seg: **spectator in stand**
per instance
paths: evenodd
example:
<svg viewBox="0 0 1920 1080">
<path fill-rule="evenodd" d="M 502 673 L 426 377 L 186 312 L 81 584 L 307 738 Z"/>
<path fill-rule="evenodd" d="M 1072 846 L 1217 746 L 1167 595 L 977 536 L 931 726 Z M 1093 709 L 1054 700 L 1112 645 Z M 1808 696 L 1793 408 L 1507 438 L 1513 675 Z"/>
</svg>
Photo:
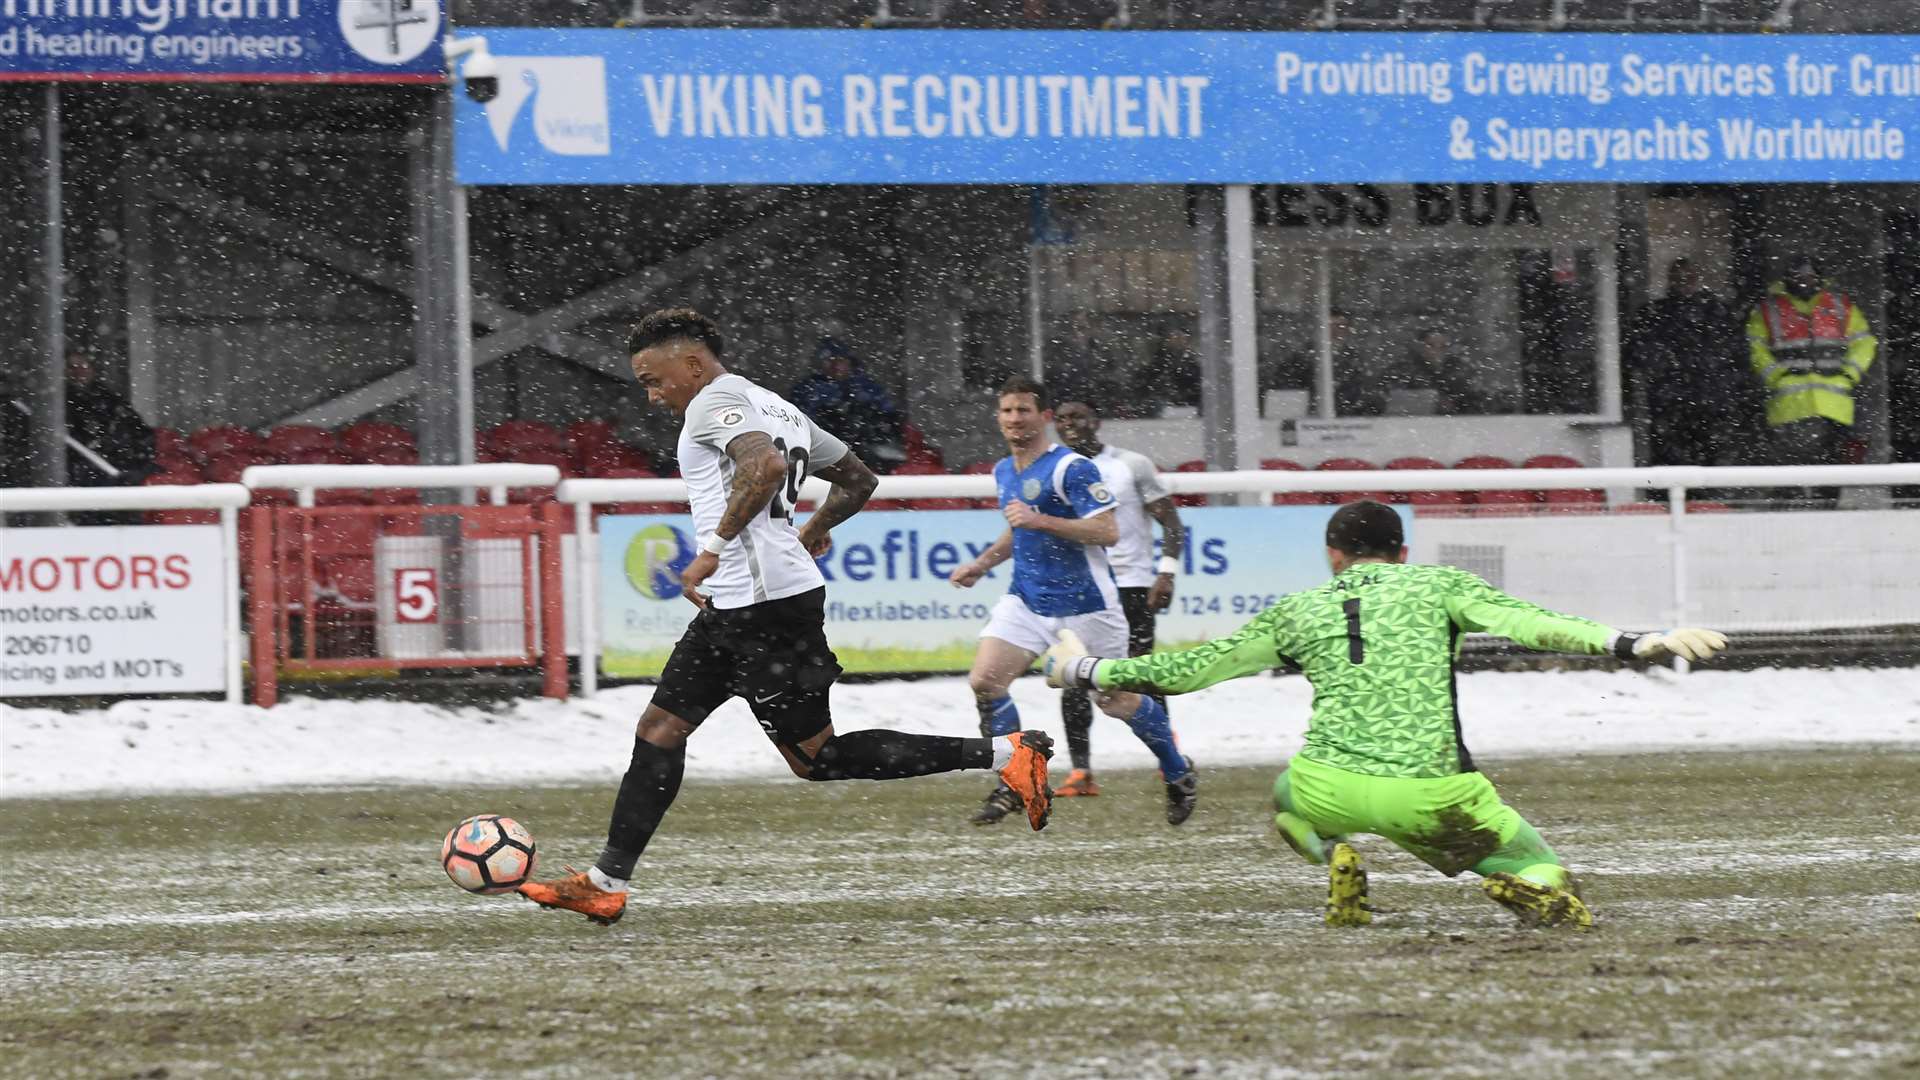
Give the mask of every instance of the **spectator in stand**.
<svg viewBox="0 0 1920 1080">
<path fill-rule="evenodd" d="M 1175 325 L 1164 330 L 1150 361 L 1143 370 L 1135 392 L 1138 400 L 1156 415 L 1165 407 L 1192 407 L 1197 410 L 1202 401 L 1200 360 L 1192 345 L 1191 335 L 1185 328 Z"/>
<path fill-rule="evenodd" d="M 1329 312 L 1328 329 L 1332 352 L 1336 416 L 1378 416 L 1384 407 L 1383 395 L 1369 392 L 1372 367 L 1354 338 L 1350 312 L 1336 308 Z M 1311 389 L 1309 412 L 1317 417 L 1319 408 L 1316 371 L 1318 354 L 1316 345 L 1291 352 L 1271 370 L 1262 373 L 1261 389 Z"/>
<path fill-rule="evenodd" d="M 1117 402 L 1130 399 L 1124 388 L 1115 384 L 1113 376 L 1122 366 L 1107 340 L 1100 335 L 1091 311 L 1079 309 L 1072 313 L 1065 334 L 1051 342 L 1047 357 L 1048 387 L 1059 387 L 1060 399 L 1094 403 L 1097 407 L 1108 408 Z"/>
<path fill-rule="evenodd" d="M 69 438 L 94 456 L 70 444 L 66 458 L 68 483 L 81 487 L 138 485 L 152 470 L 155 453 L 155 432 L 125 399 L 99 379 L 90 357 L 82 350 L 69 351 L 66 362 L 65 412 Z M 141 515 L 111 512 L 83 512 L 70 515 L 70 521 L 83 525 L 137 524 Z"/>
<path fill-rule="evenodd" d="M 902 444 L 901 417 L 886 388 L 864 370 L 863 362 L 844 344 L 831 336 L 822 336 L 814 354 L 815 372 L 792 386 L 788 398 L 820 426 L 838 434 L 862 460 L 867 462 L 878 472 L 889 472 L 906 458 Z"/>
<path fill-rule="evenodd" d="M 1863 449 L 1856 440 L 1854 392 L 1875 358 L 1877 342 L 1863 313 L 1849 298 L 1825 280 L 1822 267 L 1812 255 L 1798 252 L 1788 260 L 1785 277 L 1769 285 L 1767 295 L 1751 312 L 1746 325 L 1752 372 L 1766 392 L 1765 418 L 1776 464 L 1843 464 L 1860 459 Z"/>
<path fill-rule="evenodd" d="M 118 475 L 100 467 L 85 454 L 70 446 L 67 461 L 69 483 L 75 486 L 111 486 L 137 484 L 151 471 L 155 453 L 154 431 L 123 397 L 99 379 L 90 357 L 81 350 L 70 351 L 66 363 L 66 420 L 70 437 L 104 460 Z"/>
<path fill-rule="evenodd" d="M 1473 415 L 1502 411 L 1492 397 L 1476 387 L 1461 358 L 1453 351 L 1451 335 L 1442 328 L 1430 327 L 1422 330 L 1401 361 L 1387 369 L 1381 383 L 1383 413 L 1402 415 Z"/>
<path fill-rule="evenodd" d="M 1627 368 L 1635 400 L 1644 400 L 1651 465 L 1721 465 L 1748 462 L 1756 440 L 1757 398 L 1750 378 L 1739 368 L 1739 341 L 1733 309 L 1704 285 L 1700 271 L 1689 258 L 1675 258 L 1669 266 L 1666 295 L 1645 305 L 1626 334 Z"/>
</svg>

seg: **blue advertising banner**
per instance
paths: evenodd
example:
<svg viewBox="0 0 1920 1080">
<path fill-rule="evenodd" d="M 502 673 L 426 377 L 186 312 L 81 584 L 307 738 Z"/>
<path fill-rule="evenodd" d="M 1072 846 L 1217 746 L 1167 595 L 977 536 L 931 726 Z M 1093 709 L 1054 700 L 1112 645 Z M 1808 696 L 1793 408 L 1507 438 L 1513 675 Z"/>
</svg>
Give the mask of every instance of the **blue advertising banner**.
<svg viewBox="0 0 1920 1080">
<path fill-rule="evenodd" d="M 885 511 L 862 513 L 834 530 L 834 548 L 819 562 L 827 580 L 826 633 L 843 667 L 852 673 L 968 671 L 978 637 L 993 604 L 1006 592 L 1012 568 L 1004 564 L 971 589 L 957 589 L 946 580 L 952 570 L 987 548 L 1006 526 L 997 510 L 931 512 Z M 1318 585 L 1328 579 L 1323 532 L 1334 507 L 1199 508 L 1182 511 L 1190 538 L 1173 606 L 1159 617 L 1158 630 L 1161 647 L 1191 644 L 1230 632 L 1286 593 Z M 601 518 L 599 599 L 603 672 L 612 677 L 656 677 L 696 609 L 681 595 L 678 574 L 694 556 L 690 518 L 684 515 L 638 515 Z M 1411 536 L 1412 516 L 1400 510 Z"/>
<path fill-rule="evenodd" d="M 458 178 L 469 184 L 1040 183 L 1920 181 L 1920 36 L 762 30 L 486 30 L 483 35 L 502 64 L 500 95 L 486 104 L 458 100 Z"/>
<path fill-rule="evenodd" d="M 276 81 L 299 82 L 440 82 L 444 77 L 440 43 L 442 22 L 439 0 L 0 0 L 0 81 Z"/>
</svg>

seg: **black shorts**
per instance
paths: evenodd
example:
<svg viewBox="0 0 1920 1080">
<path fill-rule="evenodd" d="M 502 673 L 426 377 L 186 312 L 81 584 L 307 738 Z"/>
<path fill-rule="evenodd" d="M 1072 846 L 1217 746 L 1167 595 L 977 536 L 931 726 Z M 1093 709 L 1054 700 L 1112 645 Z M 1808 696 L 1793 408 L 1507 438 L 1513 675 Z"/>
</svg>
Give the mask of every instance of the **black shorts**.
<svg viewBox="0 0 1920 1080">
<path fill-rule="evenodd" d="M 802 744 L 830 724 L 829 689 L 842 670 L 828 644 L 823 627 L 825 586 L 804 593 L 735 609 L 705 608 L 694 618 L 668 658 L 651 703 L 696 727 L 714 710 L 734 695 L 744 698 L 766 735 L 778 745 Z"/>
<path fill-rule="evenodd" d="M 1133 657 L 1152 653 L 1155 643 L 1156 613 L 1149 602 L 1150 589 L 1146 587 L 1118 587 L 1123 615 L 1128 625 L 1128 656 Z"/>
</svg>

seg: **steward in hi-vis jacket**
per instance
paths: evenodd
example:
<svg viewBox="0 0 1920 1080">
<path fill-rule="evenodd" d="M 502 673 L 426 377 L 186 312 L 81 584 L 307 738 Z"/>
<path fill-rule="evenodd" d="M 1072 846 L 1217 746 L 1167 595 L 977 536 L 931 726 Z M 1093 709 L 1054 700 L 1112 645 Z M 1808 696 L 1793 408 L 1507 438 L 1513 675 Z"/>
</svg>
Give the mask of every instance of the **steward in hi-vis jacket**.
<svg viewBox="0 0 1920 1080">
<path fill-rule="evenodd" d="M 1848 462 L 1856 411 L 1855 392 L 1873 361 L 1877 344 L 1864 315 L 1846 295 L 1826 285 L 1817 261 L 1802 253 L 1791 260 L 1785 280 L 1774 282 L 1746 321 L 1752 369 L 1767 391 L 1766 419 L 1778 464 L 1840 464 Z"/>
</svg>

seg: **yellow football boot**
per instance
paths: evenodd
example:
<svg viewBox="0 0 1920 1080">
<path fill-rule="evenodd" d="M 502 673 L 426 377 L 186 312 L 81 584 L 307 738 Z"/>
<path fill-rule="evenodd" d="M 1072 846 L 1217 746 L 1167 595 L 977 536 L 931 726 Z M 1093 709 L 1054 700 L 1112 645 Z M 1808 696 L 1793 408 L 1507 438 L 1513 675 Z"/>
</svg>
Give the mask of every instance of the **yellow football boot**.
<svg viewBox="0 0 1920 1080">
<path fill-rule="evenodd" d="M 1372 911 L 1369 901 L 1368 877 L 1359 853 L 1347 843 L 1335 843 L 1329 857 L 1329 890 L 1324 923 L 1331 927 L 1348 927 L 1369 925 L 1372 919 Z"/>
<path fill-rule="evenodd" d="M 1504 871 L 1488 875 L 1480 888 L 1492 900 L 1514 913 L 1523 925 L 1545 927 L 1569 926 L 1578 930 L 1589 930 L 1593 924 L 1593 914 L 1574 892 L 1543 885 Z"/>
</svg>

